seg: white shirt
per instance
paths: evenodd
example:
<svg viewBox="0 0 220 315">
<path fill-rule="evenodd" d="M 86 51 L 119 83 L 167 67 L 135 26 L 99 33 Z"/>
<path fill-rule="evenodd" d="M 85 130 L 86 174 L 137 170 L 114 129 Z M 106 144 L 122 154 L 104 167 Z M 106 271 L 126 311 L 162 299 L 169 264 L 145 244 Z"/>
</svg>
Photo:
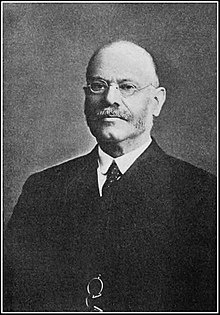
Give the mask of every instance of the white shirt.
<svg viewBox="0 0 220 315">
<path fill-rule="evenodd" d="M 114 158 L 105 153 L 100 147 L 99 145 L 98 150 L 98 156 L 99 154 L 98 163 L 97 173 L 98 179 L 98 183 L 100 196 L 102 196 L 102 187 L 106 179 L 106 174 L 113 160 L 115 161 L 118 167 L 123 175 L 134 162 L 146 149 L 150 144 L 152 140 L 151 138 L 148 142 L 136 149 L 128 153 L 116 158 Z"/>
</svg>

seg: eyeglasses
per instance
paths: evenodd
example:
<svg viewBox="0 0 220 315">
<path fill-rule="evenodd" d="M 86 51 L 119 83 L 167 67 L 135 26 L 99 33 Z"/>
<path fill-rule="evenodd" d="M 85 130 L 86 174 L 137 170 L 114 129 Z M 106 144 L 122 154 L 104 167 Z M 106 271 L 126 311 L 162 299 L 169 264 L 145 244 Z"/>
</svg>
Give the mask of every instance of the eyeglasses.
<svg viewBox="0 0 220 315">
<path fill-rule="evenodd" d="M 115 85 L 116 87 L 120 92 L 122 96 L 122 97 L 126 98 L 131 96 L 136 92 L 138 92 L 148 87 L 153 84 L 149 84 L 143 87 L 139 88 L 137 88 L 134 84 L 130 83 L 124 82 L 118 84 L 114 83 L 107 83 L 105 80 L 101 79 L 97 79 L 99 80 L 95 80 L 91 83 L 87 85 L 87 89 L 88 87 L 90 91 L 95 94 L 104 94 L 111 85 Z"/>
<path fill-rule="evenodd" d="M 88 296 L 86 298 L 86 304 L 87 308 L 91 311 L 99 312 L 103 312 L 103 310 L 97 306 L 94 305 L 94 300 L 102 296 L 102 293 L 104 285 L 102 280 L 101 279 L 101 274 L 99 274 L 99 276 L 91 279 L 88 284 L 87 287 Z"/>
</svg>

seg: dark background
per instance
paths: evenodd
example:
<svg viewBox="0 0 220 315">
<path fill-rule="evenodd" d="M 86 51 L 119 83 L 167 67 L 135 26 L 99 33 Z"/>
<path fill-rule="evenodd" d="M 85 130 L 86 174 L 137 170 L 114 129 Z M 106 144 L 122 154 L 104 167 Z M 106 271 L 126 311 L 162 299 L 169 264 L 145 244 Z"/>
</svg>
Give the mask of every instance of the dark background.
<svg viewBox="0 0 220 315">
<path fill-rule="evenodd" d="M 4 83 L 3 124 L 4 140 L 3 144 L 4 188 L 4 211 L 5 223 L 9 219 L 24 182 L 30 174 L 34 172 L 87 152 L 93 147 L 95 141 L 90 134 L 85 122 L 83 111 L 84 96 L 82 87 L 85 83 L 85 71 L 88 60 L 95 49 L 110 40 L 121 39 L 134 41 L 147 49 L 156 58 L 161 85 L 167 89 L 167 99 L 160 116 L 155 122 L 153 134 L 159 144 L 167 153 L 185 160 L 216 175 L 216 138 L 217 102 L 216 81 L 217 57 L 216 53 L 217 47 L 216 31 L 217 27 L 217 3 L 131 3 L 3 3 L 3 49 Z"/>
</svg>

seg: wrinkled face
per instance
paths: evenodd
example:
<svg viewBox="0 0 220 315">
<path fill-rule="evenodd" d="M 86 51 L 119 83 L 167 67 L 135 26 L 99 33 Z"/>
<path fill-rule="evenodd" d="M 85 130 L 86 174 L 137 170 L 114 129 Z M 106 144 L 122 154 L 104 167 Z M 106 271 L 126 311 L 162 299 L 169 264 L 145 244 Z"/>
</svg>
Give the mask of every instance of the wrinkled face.
<svg viewBox="0 0 220 315">
<path fill-rule="evenodd" d="M 91 65 L 88 72 L 89 74 L 87 80 L 88 85 L 98 79 L 104 80 L 108 83 L 108 87 L 103 93 L 99 94 L 92 93 L 89 88 L 85 88 L 85 113 L 88 125 L 92 134 L 96 137 L 98 142 L 108 141 L 117 142 L 137 140 L 139 137 L 149 139 L 153 121 L 153 114 L 157 115 L 156 110 L 157 102 L 155 98 L 157 89 L 151 85 L 152 81 L 152 77 L 153 67 L 151 63 L 146 61 L 142 55 L 139 59 L 137 53 L 133 52 L 129 53 L 124 49 L 119 50 L 115 47 L 108 47 L 103 50 L 96 56 Z M 131 84 L 139 89 L 145 86 L 149 85 L 148 87 L 136 92 L 132 96 L 126 97 L 122 96 L 117 86 L 123 83 Z"/>
</svg>

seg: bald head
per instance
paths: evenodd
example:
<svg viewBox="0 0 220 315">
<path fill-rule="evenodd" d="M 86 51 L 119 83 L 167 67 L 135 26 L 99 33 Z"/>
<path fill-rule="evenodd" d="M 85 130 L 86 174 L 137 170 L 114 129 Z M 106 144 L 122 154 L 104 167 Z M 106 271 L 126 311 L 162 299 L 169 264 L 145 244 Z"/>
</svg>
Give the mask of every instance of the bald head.
<svg viewBox="0 0 220 315">
<path fill-rule="evenodd" d="M 119 56 L 121 61 L 122 60 L 127 63 L 127 67 L 129 67 L 131 63 L 133 64 L 137 63 L 138 66 L 142 68 L 145 73 L 147 79 L 149 83 L 156 87 L 160 86 L 159 85 L 159 80 L 156 71 L 156 67 L 152 57 L 145 49 L 137 45 L 132 42 L 126 41 L 114 41 L 103 46 L 96 51 L 92 56 L 88 64 L 86 75 L 87 81 L 88 81 L 95 68 L 99 66 L 100 60 L 104 55 L 107 58 L 111 58 L 115 61 Z"/>
</svg>

